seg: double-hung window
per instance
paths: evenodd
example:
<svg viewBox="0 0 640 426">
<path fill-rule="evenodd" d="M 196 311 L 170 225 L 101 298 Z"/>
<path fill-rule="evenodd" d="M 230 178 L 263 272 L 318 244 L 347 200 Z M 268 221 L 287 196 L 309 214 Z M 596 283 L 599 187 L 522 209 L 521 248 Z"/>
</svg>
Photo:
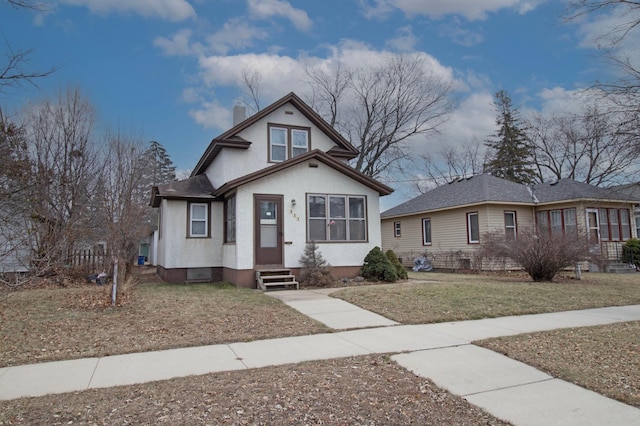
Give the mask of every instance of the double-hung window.
<svg viewBox="0 0 640 426">
<path fill-rule="evenodd" d="M 394 237 L 399 238 L 397 237 L 401 237 L 401 222 L 397 221 L 393 223 L 394 229 Z"/>
<path fill-rule="evenodd" d="M 505 235 L 508 240 L 515 240 L 517 232 L 516 223 L 516 211 L 504 211 L 505 231 Z"/>
<path fill-rule="evenodd" d="M 310 147 L 309 129 L 288 126 L 276 124 L 269 124 L 269 162 L 281 162 L 308 152 Z"/>
<path fill-rule="evenodd" d="M 422 222 L 423 246 L 424 245 L 431 245 L 432 241 L 431 234 L 431 219 L 429 218 L 424 218 L 423 217 Z"/>
<path fill-rule="evenodd" d="M 307 241 L 366 241 L 366 200 L 364 196 L 313 194 L 308 194 L 307 199 L 307 210 L 308 214 L 307 229 Z"/>
<path fill-rule="evenodd" d="M 470 213 L 467 213 L 467 221 L 468 243 L 470 244 L 479 243 L 480 236 L 479 235 L 479 227 L 478 212 L 474 212 Z"/>
<path fill-rule="evenodd" d="M 200 237 L 208 237 L 208 204 L 204 203 L 189 203 L 189 237 L 197 238 Z"/>
</svg>

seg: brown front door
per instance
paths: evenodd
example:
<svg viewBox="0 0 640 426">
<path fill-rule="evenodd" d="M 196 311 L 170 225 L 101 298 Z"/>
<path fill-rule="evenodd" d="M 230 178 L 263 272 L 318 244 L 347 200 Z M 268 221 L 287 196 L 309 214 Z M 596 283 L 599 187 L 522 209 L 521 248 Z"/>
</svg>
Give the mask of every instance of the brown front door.
<svg viewBox="0 0 640 426">
<path fill-rule="evenodd" d="M 282 266 L 283 262 L 283 200 L 282 196 L 276 195 L 254 195 L 254 210 L 255 260 L 255 265 L 265 265 Z"/>
</svg>

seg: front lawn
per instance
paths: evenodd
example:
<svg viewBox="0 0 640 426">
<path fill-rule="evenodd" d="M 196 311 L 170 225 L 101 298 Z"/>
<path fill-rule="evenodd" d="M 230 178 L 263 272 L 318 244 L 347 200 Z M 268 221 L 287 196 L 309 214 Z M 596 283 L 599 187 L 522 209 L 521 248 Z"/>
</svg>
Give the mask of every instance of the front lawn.
<svg viewBox="0 0 640 426">
<path fill-rule="evenodd" d="M 609 306 L 640 304 L 640 274 L 618 274 L 584 273 L 582 281 L 565 277 L 551 283 L 534 283 L 525 275 L 504 275 L 421 273 L 410 272 L 410 280 L 389 285 L 352 287 L 341 290 L 331 295 L 404 324 L 417 324 L 476 319 L 492 317 L 553 312 Z"/>
<path fill-rule="evenodd" d="M 182 285 L 144 283 L 135 287 L 129 300 L 122 306 L 114 308 L 108 306 L 110 286 L 85 285 L 68 288 L 26 289 L 8 293 L 4 289 L 0 295 L 0 367 L 56 360 L 80 358 L 213 344 L 256 340 L 327 332 L 328 328 L 291 309 L 277 300 L 258 291 L 235 288 L 229 285 L 198 284 Z"/>
</svg>

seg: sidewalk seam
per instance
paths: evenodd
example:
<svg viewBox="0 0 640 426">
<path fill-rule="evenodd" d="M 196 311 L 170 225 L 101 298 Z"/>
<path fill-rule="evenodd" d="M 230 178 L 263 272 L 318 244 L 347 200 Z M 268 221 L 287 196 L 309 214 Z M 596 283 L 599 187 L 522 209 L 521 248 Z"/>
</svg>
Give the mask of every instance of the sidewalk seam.
<svg viewBox="0 0 640 426">
<path fill-rule="evenodd" d="M 244 359 L 239 356 L 237 352 L 233 349 L 232 344 L 227 344 L 226 346 L 228 347 L 235 356 L 236 357 L 235 359 L 241 362 L 245 369 L 251 369 L 244 361 Z"/>
<path fill-rule="evenodd" d="M 552 376 L 546 379 L 545 379 L 528 382 L 510 386 L 500 387 L 493 389 L 465 394 L 459 396 L 465 397 L 478 395 L 498 391 L 517 388 L 527 386 L 533 384 L 541 383 L 556 380 L 564 381 Z"/>
<path fill-rule="evenodd" d="M 86 389 L 91 389 L 92 383 L 99 364 L 102 359 L 102 357 L 98 358 L 97 357 L 97 361 L 94 367 L 88 382 L 87 385 Z"/>
</svg>

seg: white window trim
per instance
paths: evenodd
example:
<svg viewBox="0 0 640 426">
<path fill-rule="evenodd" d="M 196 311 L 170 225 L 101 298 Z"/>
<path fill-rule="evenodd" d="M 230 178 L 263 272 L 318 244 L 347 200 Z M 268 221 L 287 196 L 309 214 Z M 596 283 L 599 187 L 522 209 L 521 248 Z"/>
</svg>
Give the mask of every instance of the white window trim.
<svg viewBox="0 0 640 426">
<path fill-rule="evenodd" d="M 399 221 L 395 221 L 394 223 L 393 221 L 394 233 L 394 237 L 398 238 L 401 237 L 401 222 Z"/>
<path fill-rule="evenodd" d="M 268 162 L 277 163 L 296 157 L 292 154 L 294 149 L 300 149 L 303 147 L 297 146 L 293 146 L 293 132 L 306 133 L 306 138 L 305 153 L 310 151 L 311 130 L 310 128 L 290 126 L 282 124 L 269 123 L 268 128 L 269 137 L 268 156 Z M 273 144 L 272 131 L 274 130 L 285 130 L 285 139 L 284 144 Z M 285 158 L 281 160 L 273 158 L 273 146 L 281 147 L 285 147 Z M 297 155 L 303 155 L 301 153 Z"/>
<path fill-rule="evenodd" d="M 209 207 L 207 203 L 189 203 L 189 238 L 208 238 L 209 222 Z M 205 215 L 204 219 L 194 219 L 193 214 L 195 206 L 203 206 L 205 209 Z M 204 234 L 194 233 L 193 230 L 193 222 L 204 222 Z"/>
<path fill-rule="evenodd" d="M 512 229 L 513 231 L 513 237 L 517 239 L 517 218 L 516 211 L 504 211 L 505 229 L 505 236 L 507 235 L 507 231 Z M 508 225 L 506 219 L 507 215 L 511 215 L 513 218 L 513 225 Z"/>
<path fill-rule="evenodd" d="M 479 239 L 479 216 L 478 212 L 470 212 L 466 214 L 467 222 L 467 231 L 468 243 L 471 244 L 476 244 L 480 242 Z M 473 241 L 472 236 L 472 230 L 471 217 L 474 216 L 477 218 L 478 234 L 478 239 Z"/>
<path fill-rule="evenodd" d="M 424 245 L 429 247 L 432 243 L 432 225 L 431 218 L 424 218 L 423 217 L 422 222 L 423 246 Z M 429 241 L 427 241 L 426 228 L 424 223 L 429 222 Z"/>
</svg>

